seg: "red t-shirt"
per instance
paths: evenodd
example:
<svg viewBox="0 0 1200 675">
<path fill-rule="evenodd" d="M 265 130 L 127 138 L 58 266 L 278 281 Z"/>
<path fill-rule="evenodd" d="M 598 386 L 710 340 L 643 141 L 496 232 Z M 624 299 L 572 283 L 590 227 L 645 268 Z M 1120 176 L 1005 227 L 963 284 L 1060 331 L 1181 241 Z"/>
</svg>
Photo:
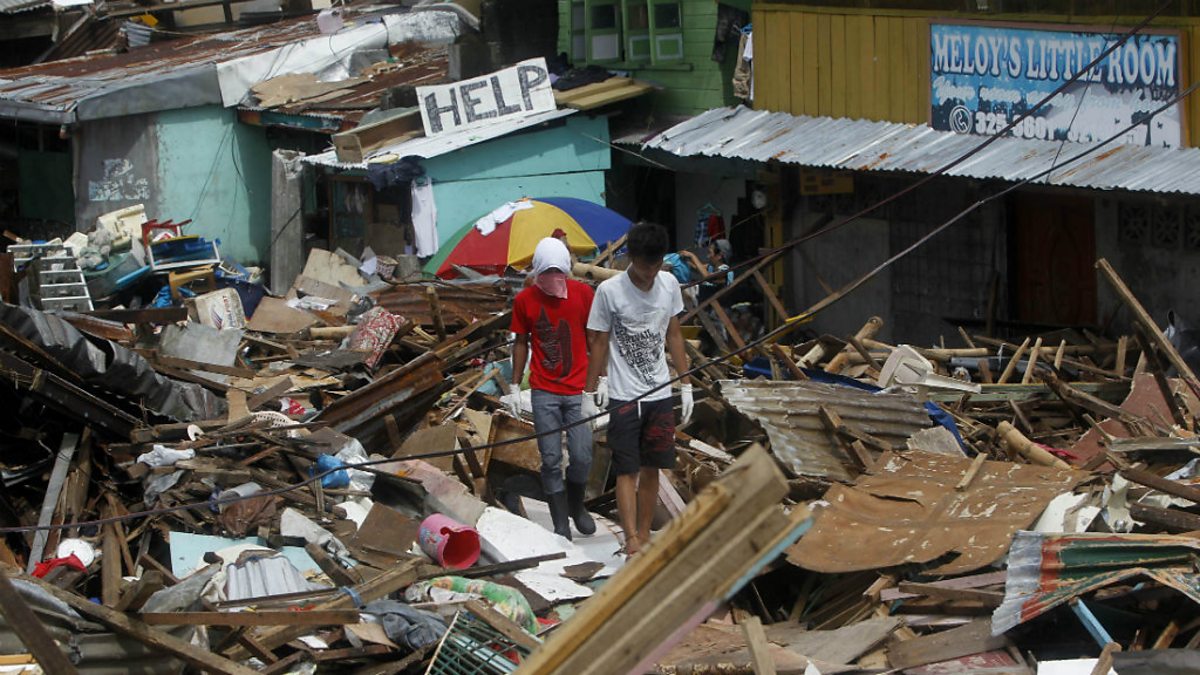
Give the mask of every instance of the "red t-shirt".
<svg viewBox="0 0 1200 675">
<path fill-rule="evenodd" d="M 575 395 L 583 391 L 588 365 L 586 335 L 586 326 L 594 296 L 594 290 L 583 282 L 567 279 L 567 299 L 554 298 L 534 286 L 526 287 L 514 299 L 511 328 L 514 333 L 531 335 L 530 365 L 531 371 L 530 382 L 531 388 L 562 395 Z"/>
</svg>

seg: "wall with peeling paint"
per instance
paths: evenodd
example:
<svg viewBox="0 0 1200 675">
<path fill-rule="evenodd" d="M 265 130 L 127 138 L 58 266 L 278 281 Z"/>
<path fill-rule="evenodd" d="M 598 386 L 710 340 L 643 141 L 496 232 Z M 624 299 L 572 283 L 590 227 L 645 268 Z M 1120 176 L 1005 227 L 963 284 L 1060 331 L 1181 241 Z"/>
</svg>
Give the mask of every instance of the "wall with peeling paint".
<svg viewBox="0 0 1200 675">
<path fill-rule="evenodd" d="M 191 218 L 193 223 L 186 231 L 221 241 L 222 254 L 244 263 L 267 260 L 270 241 L 270 148 L 263 129 L 239 124 L 234 110 L 211 105 L 157 113 L 158 190 L 156 216 L 178 220 Z"/>
<path fill-rule="evenodd" d="M 148 217 L 162 221 L 193 220 L 184 232 L 221 240 L 221 253 L 245 264 L 264 260 L 269 253 L 270 211 L 270 148 L 263 129 L 238 124 L 235 111 L 214 105 L 100 120 L 80 124 L 72 139 L 75 150 L 75 206 L 76 228 L 85 231 L 91 229 L 98 215 L 140 203 L 145 204 Z"/>
</svg>

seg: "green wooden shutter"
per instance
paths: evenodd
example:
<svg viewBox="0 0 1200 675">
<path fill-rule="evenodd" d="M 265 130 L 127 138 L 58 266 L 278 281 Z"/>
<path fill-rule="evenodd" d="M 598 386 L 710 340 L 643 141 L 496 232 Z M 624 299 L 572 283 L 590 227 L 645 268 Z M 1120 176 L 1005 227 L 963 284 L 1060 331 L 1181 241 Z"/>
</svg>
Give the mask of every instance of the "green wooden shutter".
<svg viewBox="0 0 1200 675">
<path fill-rule="evenodd" d="M 621 31 L 622 21 L 619 0 L 585 0 L 585 37 L 587 62 L 594 63 L 619 62 L 622 58 Z"/>
<path fill-rule="evenodd" d="M 649 5 L 647 0 L 623 0 L 623 5 L 625 60 L 631 63 L 650 63 L 652 59 L 652 53 L 649 18 Z"/>
<path fill-rule="evenodd" d="M 680 61 L 684 59 L 682 5 L 678 0 L 649 0 L 650 8 L 649 16 L 652 58 L 653 63 L 666 63 Z"/>
</svg>

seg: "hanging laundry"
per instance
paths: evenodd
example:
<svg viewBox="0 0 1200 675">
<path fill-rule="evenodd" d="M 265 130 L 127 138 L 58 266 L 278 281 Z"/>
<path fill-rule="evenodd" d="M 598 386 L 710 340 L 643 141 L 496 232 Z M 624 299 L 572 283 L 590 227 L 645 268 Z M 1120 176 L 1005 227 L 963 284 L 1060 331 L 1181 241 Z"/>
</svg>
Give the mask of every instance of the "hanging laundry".
<svg viewBox="0 0 1200 675">
<path fill-rule="evenodd" d="M 434 198 L 432 183 L 428 178 L 422 177 L 411 181 L 411 200 L 412 204 L 411 217 L 415 239 L 416 255 L 421 258 L 432 256 L 437 252 L 439 245 L 437 226 L 437 210 Z"/>
<path fill-rule="evenodd" d="M 752 32 L 743 32 L 740 39 L 739 48 L 740 58 L 735 68 L 732 80 L 734 96 L 742 99 L 753 100 L 753 53 Z"/>
<path fill-rule="evenodd" d="M 711 57 L 713 61 L 720 62 L 724 61 L 727 44 L 739 40 L 742 34 L 742 29 L 751 21 L 748 13 L 740 9 L 724 4 L 718 4 L 718 15 L 714 37 L 713 49 Z"/>
</svg>

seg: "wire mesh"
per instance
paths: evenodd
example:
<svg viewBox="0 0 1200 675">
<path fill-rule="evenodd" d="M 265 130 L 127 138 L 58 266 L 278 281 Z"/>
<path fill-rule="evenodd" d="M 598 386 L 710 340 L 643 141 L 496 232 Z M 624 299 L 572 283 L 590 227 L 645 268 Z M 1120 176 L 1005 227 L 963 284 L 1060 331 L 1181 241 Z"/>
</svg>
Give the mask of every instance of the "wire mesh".
<svg viewBox="0 0 1200 675">
<path fill-rule="evenodd" d="M 521 647 L 468 610 L 462 610 L 456 614 L 440 643 L 424 675 L 499 675 L 515 672 L 529 651 Z"/>
</svg>

